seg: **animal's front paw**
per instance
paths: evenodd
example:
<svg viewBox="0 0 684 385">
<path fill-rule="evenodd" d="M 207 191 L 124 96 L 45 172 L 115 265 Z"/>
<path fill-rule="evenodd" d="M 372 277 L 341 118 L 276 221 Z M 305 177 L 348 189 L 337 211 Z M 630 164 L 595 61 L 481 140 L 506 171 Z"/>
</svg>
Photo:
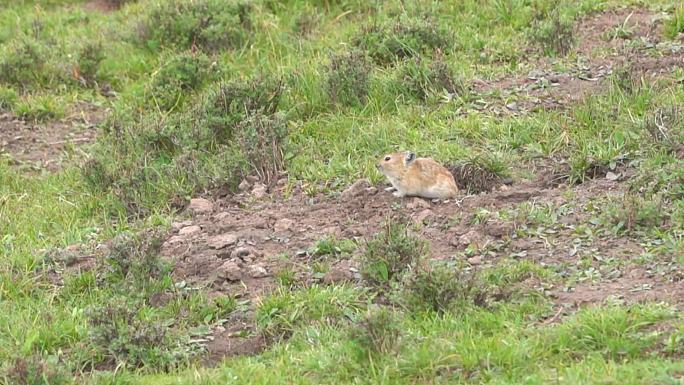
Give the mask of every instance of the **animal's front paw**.
<svg viewBox="0 0 684 385">
<path fill-rule="evenodd" d="M 395 190 L 395 187 L 391 186 L 384 189 L 384 190 L 388 192 L 391 192 Z"/>
<path fill-rule="evenodd" d="M 396 191 L 392 194 L 396 197 L 404 197 L 405 195 L 405 194 L 399 191 Z"/>
</svg>

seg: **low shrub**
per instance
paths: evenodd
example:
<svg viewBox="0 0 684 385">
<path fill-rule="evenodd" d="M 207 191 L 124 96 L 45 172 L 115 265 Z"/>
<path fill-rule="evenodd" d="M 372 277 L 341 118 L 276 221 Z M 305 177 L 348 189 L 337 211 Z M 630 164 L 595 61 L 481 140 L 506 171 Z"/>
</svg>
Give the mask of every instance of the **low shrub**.
<svg viewBox="0 0 684 385">
<path fill-rule="evenodd" d="M 246 3 L 239 3 L 234 1 L 212 0 L 203 0 L 191 1 L 173 0 L 162 4 L 151 12 L 141 29 L 143 41 L 152 48 L 170 46 L 182 49 L 189 49 L 195 46 L 208 51 L 216 51 L 240 47 L 249 39 L 252 23 L 251 18 L 252 6 Z"/>
<path fill-rule="evenodd" d="M 365 28 L 353 41 L 354 45 L 362 50 L 378 64 L 383 65 L 389 65 L 401 59 L 421 55 L 430 55 L 437 50 L 445 51 L 450 48 L 454 39 L 453 34 L 444 27 L 427 18 L 420 19 L 402 19 L 392 24 L 379 24 Z"/>
<path fill-rule="evenodd" d="M 339 54 L 334 54 L 330 55 L 330 63 L 326 70 L 326 82 L 328 94 L 332 103 L 336 105 L 349 106 L 357 106 L 364 105 L 367 99 L 369 87 L 369 78 L 371 66 L 365 54 L 357 51 L 350 51 Z"/>
<path fill-rule="evenodd" d="M 425 101 L 433 94 L 445 92 L 452 94 L 464 95 L 468 90 L 461 80 L 457 78 L 445 62 L 440 59 L 436 59 L 429 63 L 420 57 L 415 57 L 406 61 L 399 74 L 400 77 L 399 82 L 406 90 L 409 95 L 418 99 Z"/>
<path fill-rule="evenodd" d="M 361 257 L 361 272 L 366 281 L 377 286 L 384 286 L 393 281 L 397 281 L 401 274 L 414 266 L 425 257 L 426 242 L 410 233 L 411 224 L 410 219 L 398 217 L 385 222 L 382 230 L 371 239 L 366 241 L 365 249 Z"/>
<path fill-rule="evenodd" d="M 210 73 L 210 62 L 206 55 L 187 52 L 170 57 L 155 74 L 150 86 L 149 98 L 153 104 L 157 106 L 162 110 L 167 111 L 172 109 L 176 106 L 182 104 L 188 93 L 201 87 L 209 77 Z"/>
</svg>

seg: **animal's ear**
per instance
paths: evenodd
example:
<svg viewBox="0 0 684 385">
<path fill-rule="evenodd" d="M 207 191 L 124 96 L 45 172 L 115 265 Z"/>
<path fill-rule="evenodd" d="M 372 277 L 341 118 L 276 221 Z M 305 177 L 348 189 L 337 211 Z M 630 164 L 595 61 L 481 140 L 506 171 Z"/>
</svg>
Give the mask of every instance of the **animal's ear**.
<svg viewBox="0 0 684 385">
<path fill-rule="evenodd" d="M 411 152 L 406 152 L 406 156 L 405 158 L 406 164 L 408 164 L 415 160 L 416 156 L 415 153 Z"/>
</svg>

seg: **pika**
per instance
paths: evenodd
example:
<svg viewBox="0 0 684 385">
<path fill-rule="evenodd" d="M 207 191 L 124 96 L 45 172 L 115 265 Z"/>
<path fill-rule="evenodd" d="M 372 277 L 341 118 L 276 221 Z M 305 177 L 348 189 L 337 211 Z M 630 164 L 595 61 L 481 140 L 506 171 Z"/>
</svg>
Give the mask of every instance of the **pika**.
<svg viewBox="0 0 684 385">
<path fill-rule="evenodd" d="M 431 158 L 417 158 L 415 153 L 406 151 L 388 154 L 383 157 L 376 166 L 389 180 L 395 190 L 394 197 L 414 196 L 432 199 L 447 199 L 457 197 L 459 190 L 451 172 Z"/>
</svg>

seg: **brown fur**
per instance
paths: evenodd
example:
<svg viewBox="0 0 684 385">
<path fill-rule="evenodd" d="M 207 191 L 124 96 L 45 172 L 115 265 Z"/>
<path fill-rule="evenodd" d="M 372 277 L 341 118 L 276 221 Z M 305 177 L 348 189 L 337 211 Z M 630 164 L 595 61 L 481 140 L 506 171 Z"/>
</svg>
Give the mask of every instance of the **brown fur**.
<svg viewBox="0 0 684 385">
<path fill-rule="evenodd" d="M 414 153 L 408 152 L 397 152 L 383 156 L 377 165 L 377 167 L 389 180 L 396 191 L 394 195 L 398 197 L 407 196 L 415 196 L 433 199 L 447 199 L 456 197 L 459 191 L 451 172 L 441 165 L 430 158 L 416 158 Z"/>
</svg>

